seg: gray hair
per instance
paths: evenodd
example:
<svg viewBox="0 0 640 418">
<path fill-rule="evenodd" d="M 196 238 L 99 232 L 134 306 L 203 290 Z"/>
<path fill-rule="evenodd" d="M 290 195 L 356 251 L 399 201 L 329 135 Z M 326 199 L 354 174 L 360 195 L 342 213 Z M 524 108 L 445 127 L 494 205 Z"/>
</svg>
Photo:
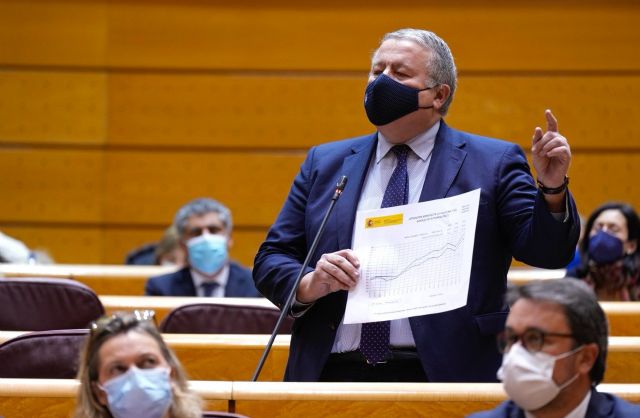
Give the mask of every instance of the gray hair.
<svg viewBox="0 0 640 418">
<path fill-rule="evenodd" d="M 225 206 L 216 200 L 209 198 L 197 198 L 187 203 L 179 209 L 175 216 L 173 225 L 174 225 L 178 233 L 179 237 L 183 237 L 185 232 L 188 219 L 192 216 L 200 216 L 212 212 L 217 214 L 224 225 L 227 232 L 231 232 L 232 228 L 232 220 L 231 211 Z"/>
<path fill-rule="evenodd" d="M 536 280 L 519 287 L 510 287 L 507 293 L 507 303 L 511 306 L 519 299 L 526 299 L 557 304 L 563 308 L 568 324 L 576 342 L 576 347 L 583 344 L 596 343 L 599 350 L 597 358 L 590 372 L 592 384 L 596 385 L 602 381 L 606 367 L 606 359 L 608 347 L 608 323 L 604 312 L 598 302 L 593 290 L 585 283 L 578 279 L 566 278 L 565 279 L 543 280 Z"/>
<path fill-rule="evenodd" d="M 414 42 L 429 51 L 433 52 L 427 66 L 433 81 L 438 84 L 445 84 L 449 86 L 451 91 L 449 96 L 439 111 L 444 116 L 446 115 L 453 98 L 456 89 L 457 79 L 457 71 L 451 51 L 445 41 L 432 32 L 418 29 L 406 28 L 385 34 L 380 44 L 390 39 L 397 40 L 408 40 Z"/>
</svg>

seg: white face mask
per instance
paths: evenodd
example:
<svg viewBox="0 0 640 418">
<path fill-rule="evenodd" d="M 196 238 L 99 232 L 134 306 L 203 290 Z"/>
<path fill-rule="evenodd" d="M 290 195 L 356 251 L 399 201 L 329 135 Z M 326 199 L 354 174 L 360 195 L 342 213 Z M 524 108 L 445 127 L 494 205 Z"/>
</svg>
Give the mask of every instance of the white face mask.
<svg viewBox="0 0 640 418">
<path fill-rule="evenodd" d="M 568 386 L 578 378 L 577 374 L 561 385 L 556 384 L 552 377 L 556 360 L 568 357 L 580 350 L 583 346 L 562 354 L 555 356 L 542 352 L 531 353 L 520 344 L 516 342 L 504 356 L 501 368 L 497 372 L 498 379 L 502 381 L 505 390 L 510 399 L 523 409 L 529 411 L 534 411 L 548 404 L 558 395 L 560 391 Z"/>
</svg>

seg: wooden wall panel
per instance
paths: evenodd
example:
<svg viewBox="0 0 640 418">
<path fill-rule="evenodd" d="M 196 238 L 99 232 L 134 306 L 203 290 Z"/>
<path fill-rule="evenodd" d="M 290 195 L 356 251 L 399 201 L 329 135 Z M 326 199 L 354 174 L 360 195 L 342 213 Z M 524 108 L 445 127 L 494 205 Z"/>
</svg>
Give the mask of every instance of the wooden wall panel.
<svg viewBox="0 0 640 418">
<path fill-rule="evenodd" d="M 133 229 L 108 226 L 103 227 L 82 227 L 65 225 L 55 226 L 38 225 L 34 223 L 16 226 L 12 225 L 8 226 L 0 223 L 0 231 L 22 241 L 29 247 L 36 250 L 45 251 L 56 263 L 73 264 L 81 262 L 88 264 L 123 264 L 128 253 L 141 245 L 157 241 L 162 236 L 163 228 L 145 228 Z M 250 268 L 258 248 L 264 239 L 267 231 L 267 227 L 263 229 L 250 230 L 236 229 L 233 233 L 234 244 L 230 252 L 231 258 Z"/>
<path fill-rule="evenodd" d="M 196 197 L 209 196 L 218 199 L 233 211 L 235 225 L 270 225 L 280 208 L 303 159 L 303 154 L 293 153 L 183 152 L 158 152 L 130 151 L 126 152 L 109 152 L 106 156 L 106 170 L 107 174 L 104 205 L 105 221 L 116 223 L 152 223 L 164 225 L 184 203 Z"/>
<path fill-rule="evenodd" d="M 27 65 L 104 65 L 105 59 L 107 34 L 106 1 L 84 1 L 80 0 L 58 1 L 44 1 L 0 0 L 0 64 Z"/>
<path fill-rule="evenodd" d="M 373 128 L 366 119 L 361 101 L 366 75 L 344 77 L 239 76 L 165 74 L 113 74 L 57 72 L 9 71 L 0 73 L 0 142 L 104 144 L 108 132 L 110 144 L 179 147 L 187 149 L 192 146 L 243 148 L 305 148 L 327 141 L 371 132 Z M 550 107 L 559 118 L 561 130 L 570 140 L 574 148 L 640 148 L 640 126 L 627 121 L 640 119 L 640 76 L 518 77 L 483 76 L 461 77 L 458 91 L 447 120 L 452 126 L 484 135 L 509 139 L 528 149 L 533 126 L 544 123 L 542 111 Z M 109 91 L 109 113 L 106 101 L 107 87 Z"/>
<path fill-rule="evenodd" d="M 610 200 L 614 200 L 628 202 L 640 212 L 640 189 L 637 183 L 640 164 L 640 154 L 616 153 L 592 153 L 576 155 L 573 160 L 570 172 L 571 182 L 570 187 L 577 201 L 579 212 L 586 218 L 599 205 Z"/>
<path fill-rule="evenodd" d="M 558 119 L 560 131 L 565 135 L 574 150 L 597 149 L 626 149 L 633 148 L 640 151 L 640 127 L 630 121 L 640 119 L 640 108 L 637 104 L 640 99 L 640 76 L 618 76 L 614 75 L 590 76 L 477 76 L 460 77 L 458 89 L 447 120 L 453 127 L 482 135 L 506 139 L 519 144 L 526 150 L 530 148 L 532 135 L 536 126 L 546 127 L 544 110 L 550 107 Z"/>
<path fill-rule="evenodd" d="M 238 228 L 254 227 L 263 228 L 270 225 L 279 211 L 293 179 L 303 158 L 303 153 L 176 152 L 112 151 L 104 154 L 98 151 L 18 150 L 1 150 L 0 155 L 0 187 L 13 198 L 6 199 L 0 207 L 0 221 L 5 223 L 18 222 L 61 222 L 117 224 L 162 227 L 170 222 L 178 208 L 192 198 L 203 196 L 213 196 L 231 207 Z M 640 163 L 640 153 L 591 152 L 576 152 L 571 170 L 571 188 L 578 200 L 581 211 L 590 210 L 606 199 L 622 199 L 640 207 L 640 195 L 633 181 Z"/>
<path fill-rule="evenodd" d="M 362 102 L 367 74 L 351 76 L 265 76 L 178 74 L 147 74 L 127 73 L 110 76 L 109 143 L 181 147 L 198 146 L 244 148 L 305 148 L 328 141 L 373 132 L 373 126 L 367 121 Z M 640 126 L 629 121 L 640 119 L 640 76 L 485 76 L 472 75 L 461 77 L 458 90 L 447 120 L 454 127 L 487 136 L 502 138 L 516 142 L 528 150 L 534 127 L 545 123 L 544 110 L 551 107 L 559 120 L 561 130 L 575 149 L 632 148 L 640 149 Z"/>
<path fill-rule="evenodd" d="M 102 200 L 103 156 L 100 152 L 80 151 L 0 148 L 0 189 L 5 197 L 0 206 L 0 222 L 17 221 L 96 222 L 102 219 Z"/>
<path fill-rule="evenodd" d="M 402 27 L 419 27 L 433 30 L 447 40 L 457 55 L 461 70 L 521 70 L 640 69 L 640 56 L 637 52 L 640 36 L 636 28 L 640 18 L 640 9 L 626 1 L 624 7 L 606 7 L 597 2 L 584 2 L 568 6 L 551 1 L 490 4 L 462 1 L 451 4 L 412 1 L 399 5 L 381 1 L 365 2 L 314 2 L 306 6 L 302 2 L 284 1 L 275 4 L 246 1 L 235 2 L 233 7 L 222 7 L 201 1 L 179 2 L 136 2 L 113 3 L 109 9 L 110 34 L 109 43 L 109 65 L 145 67 L 295 70 L 367 70 L 366 59 L 383 33 Z M 548 30 L 531 30 L 540 27 L 542 21 Z"/>
<path fill-rule="evenodd" d="M 8 226 L 0 223 L 0 231 L 22 241 L 30 248 L 46 252 L 56 263 L 73 263 L 100 264 L 108 262 L 103 258 L 103 232 L 98 228 L 86 228 L 69 225 L 61 225 L 57 226 L 36 224 L 32 223 L 18 226 L 14 225 Z M 121 265 L 122 258 L 116 262 Z"/>
<path fill-rule="evenodd" d="M 636 70 L 640 68 L 640 56 L 637 52 L 640 36 L 637 29 L 640 13 L 637 3 L 626 1 L 613 1 L 606 4 L 596 1 L 561 3 L 551 1 L 477 3 L 469 0 L 449 3 L 410 1 L 401 5 L 380 1 L 334 1 L 302 3 L 289 0 L 265 3 L 250 0 L 235 2 L 233 6 L 196 0 L 182 1 L 59 1 L 55 2 L 4 0 L 0 3 L 0 62 L 10 64 L 42 64 L 134 67 L 296 70 L 362 70 L 368 68 L 363 64 L 383 33 L 401 27 L 421 27 L 433 30 L 449 42 L 462 70 Z M 542 23 L 551 30 L 531 30 Z"/>
<path fill-rule="evenodd" d="M 121 73 L 110 76 L 109 144 L 133 144 L 163 146 L 178 146 L 187 148 L 191 145 L 213 147 L 252 148 L 304 148 L 329 140 L 364 134 L 374 130 L 367 120 L 362 103 L 366 81 L 366 71 L 357 77 L 341 76 L 250 75 L 155 74 Z"/>
<path fill-rule="evenodd" d="M 148 229 L 128 229 L 109 227 L 104 230 L 104 247 L 102 255 L 103 262 L 109 264 L 123 264 L 126 254 L 133 249 L 146 243 L 157 241 L 162 235 L 163 229 L 154 230 Z M 240 227 L 233 230 L 233 245 L 230 251 L 230 257 L 239 262 L 247 267 L 251 267 L 258 248 L 266 236 L 267 228 L 254 230 L 245 230 Z"/>
<path fill-rule="evenodd" d="M 240 0 L 230 5 L 202 0 L 71 0 L 37 1 L 0 0 L 0 189 L 7 198 L 0 205 L 0 228 L 48 249 L 59 262 L 120 262 L 128 250 L 158 235 L 182 203 L 202 195 L 218 198 L 233 210 L 237 227 L 234 256 L 247 265 L 279 210 L 306 150 L 312 145 L 372 131 L 361 105 L 370 55 L 384 32 L 405 26 L 424 27 L 439 33 L 451 46 L 461 74 L 457 96 L 447 120 L 452 126 L 479 134 L 509 139 L 528 149 L 533 127 L 544 124 L 543 109 L 552 107 L 575 152 L 570 183 L 583 215 L 605 200 L 622 199 L 640 207 L 640 193 L 634 188 L 640 154 L 640 129 L 634 121 L 640 117 L 640 31 L 640 4 L 632 0 L 511 2 L 503 0 L 481 5 L 469 0 L 442 3 L 408 0 L 400 6 L 379 0 L 312 0 L 308 2 Z M 532 30 L 542 24 L 554 30 Z"/>
<path fill-rule="evenodd" d="M 0 71 L 0 143 L 4 142 L 19 143 L 19 142 L 57 144 L 61 143 L 80 144 L 104 144 L 106 137 L 107 74 L 64 71 Z"/>
</svg>

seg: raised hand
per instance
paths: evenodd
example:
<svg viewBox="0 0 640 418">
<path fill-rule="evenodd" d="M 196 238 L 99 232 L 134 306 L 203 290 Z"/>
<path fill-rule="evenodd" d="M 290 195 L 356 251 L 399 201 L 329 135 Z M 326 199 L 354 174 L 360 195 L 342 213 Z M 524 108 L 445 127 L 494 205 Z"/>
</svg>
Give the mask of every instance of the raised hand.
<svg viewBox="0 0 640 418">
<path fill-rule="evenodd" d="M 536 127 L 534 133 L 532 140 L 532 159 L 533 165 L 537 173 L 538 180 L 546 187 L 553 188 L 560 187 L 563 183 L 571 162 L 571 151 L 567 139 L 558 132 L 558 124 L 556 118 L 548 108 L 545 113 L 547 124 L 544 134 L 540 127 Z"/>
</svg>

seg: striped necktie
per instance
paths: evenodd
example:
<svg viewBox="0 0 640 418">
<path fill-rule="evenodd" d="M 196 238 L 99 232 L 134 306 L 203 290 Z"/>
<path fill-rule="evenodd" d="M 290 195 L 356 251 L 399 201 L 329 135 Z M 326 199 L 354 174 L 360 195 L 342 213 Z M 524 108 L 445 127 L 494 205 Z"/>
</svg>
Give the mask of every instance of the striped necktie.
<svg viewBox="0 0 640 418">
<path fill-rule="evenodd" d="M 390 321 L 381 321 L 362 324 L 360 346 L 359 348 L 368 363 L 374 364 L 382 362 L 386 360 L 390 353 L 389 345 L 390 341 Z M 407 158 L 410 147 L 403 144 L 401 145 L 396 145 L 391 149 L 395 154 L 397 159 L 397 163 L 386 188 L 381 207 L 383 208 L 404 205 L 408 203 L 409 187 L 407 164 Z"/>
</svg>

